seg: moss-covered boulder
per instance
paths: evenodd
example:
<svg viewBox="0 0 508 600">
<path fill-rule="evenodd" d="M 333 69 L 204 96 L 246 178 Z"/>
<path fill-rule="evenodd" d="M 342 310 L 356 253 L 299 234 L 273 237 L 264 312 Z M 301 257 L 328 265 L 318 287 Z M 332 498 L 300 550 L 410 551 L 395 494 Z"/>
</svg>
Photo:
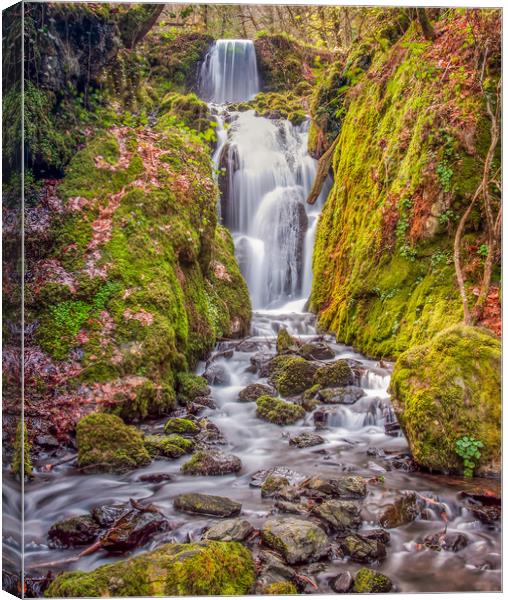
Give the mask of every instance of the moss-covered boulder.
<svg viewBox="0 0 508 600">
<path fill-rule="evenodd" d="M 174 458 L 178 458 L 183 455 L 191 452 L 194 448 L 194 443 L 192 439 L 186 438 L 179 435 L 149 435 L 144 438 L 144 443 L 146 448 L 151 456 L 155 457 Z"/>
<path fill-rule="evenodd" d="M 181 469 L 184 474 L 192 475 L 219 476 L 240 471 L 242 464 L 240 458 L 231 454 L 227 454 L 214 450 L 200 450 L 195 452 L 189 461 L 182 465 Z"/>
<path fill-rule="evenodd" d="M 458 325 L 445 330 L 423 345 L 414 347 L 399 357 L 395 365 L 390 388 L 395 412 L 408 440 L 413 458 L 419 464 L 429 469 L 444 472 L 462 472 L 463 461 L 457 454 L 456 442 L 465 435 L 483 443 L 480 459 L 473 459 L 478 467 L 477 473 L 498 473 L 500 469 L 501 415 L 501 343 L 491 332 L 477 328 Z"/>
<path fill-rule="evenodd" d="M 103 566 L 89 573 L 78 571 L 60 574 L 46 590 L 46 597 L 176 596 L 229 595 L 245 595 L 249 593 L 255 581 L 254 563 L 250 551 L 240 543 L 210 541 L 190 544 L 166 544 L 156 550 L 125 560 Z"/>
<path fill-rule="evenodd" d="M 204 133 L 211 129 L 210 142 L 215 142 L 216 138 L 214 130 L 210 123 L 214 123 L 208 105 L 197 97 L 195 93 L 186 94 L 182 94 L 175 92 L 169 92 L 163 99 L 160 108 L 161 113 L 166 113 L 171 121 L 172 117 L 182 122 L 188 127 L 200 133 Z"/>
<path fill-rule="evenodd" d="M 313 382 L 323 387 L 343 387 L 351 385 L 354 383 L 354 376 L 351 368 L 346 360 L 341 359 L 321 367 L 316 371 Z"/>
<path fill-rule="evenodd" d="M 259 93 L 251 101 L 229 105 L 230 109 L 239 111 L 254 110 L 257 116 L 273 119 L 287 119 L 295 125 L 301 125 L 306 120 L 306 114 L 303 108 L 303 98 L 299 97 L 297 93 L 293 92 L 287 93 Z"/>
<path fill-rule="evenodd" d="M 93 543 L 99 534 L 101 528 L 94 518 L 89 515 L 83 515 L 79 516 L 66 518 L 55 523 L 51 526 L 48 532 L 48 536 L 51 547 L 64 548 L 86 545 Z"/>
<path fill-rule="evenodd" d="M 299 405 L 276 398 L 268 396 L 261 396 L 256 400 L 257 410 L 257 416 L 278 425 L 288 425 L 294 423 L 305 416 L 305 410 Z"/>
<path fill-rule="evenodd" d="M 186 405 L 200 397 L 204 397 L 210 395 L 210 389 L 206 380 L 201 376 L 186 372 L 177 373 L 176 381 L 177 385 L 177 399 L 180 404 Z"/>
<path fill-rule="evenodd" d="M 281 328 L 277 334 L 276 345 L 277 354 L 295 353 L 298 349 L 299 344 L 297 339 L 290 335 L 286 328 Z"/>
<path fill-rule="evenodd" d="M 360 594 L 371 593 L 387 593 L 391 591 L 393 586 L 392 582 L 389 577 L 381 573 L 365 567 L 362 567 L 357 573 L 354 580 L 353 591 Z"/>
<path fill-rule="evenodd" d="M 287 581 L 281 581 L 279 582 L 275 582 L 262 587 L 261 594 L 266 595 L 295 595 L 299 593 L 294 583 Z"/>
<path fill-rule="evenodd" d="M 169 419 L 164 426 L 165 433 L 172 433 L 185 435 L 189 435 L 193 436 L 198 434 L 201 429 L 199 425 L 194 421 L 187 418 L 174 417 Z"/>
<path fill-rule="evenodd" d="M 324 531 L 317 525 L 311 521 L 292 517 L 271 517 L 265 522 L 261 533 L 263 542 L 271 548 L 281 553 L 287 563 L 292 564 L 316 561 L 328 552 L 328 539 Z"/>
<path fill-rule="evenodd" d="M 281 355 L 276 357 L 271 361 L 269 366 L 270 372 L 270 379 L 276 387 L 278 392 L 283 396 L 289 396 L 296 395 L 303 392 L 313 384 L 315 374 L 319 367 L 317 364 L 306 360 L 298 356 L 288 355 Z"/>
<path fill-rule="evenodd" d="M 144 445 L 142 435 L 135 427 L 126 425 L 118 416 L 102 413 L 95 413 L 82 418 L 79 422 L 76 429 L 76 439 L 78 450 L 78 463 L 79 467 L 95 471 L 124 471 L 148 464 L 151 459 L 149 454 Z"/>
<path fill-rule="evenodd" d="M 187 513 L 196 514 L 210 515 L 218 517 L 231 517 L 239 515 L 241 510 L 242 505 L 226 497 L 196 493 L 188 493 L 179 495 L 174 498 L 174 508 Z"/>
<path fill-rule="evenodd" d="M 256 383 L 252 383 L 247 386 L 239 392 L 238 399 L 242 402 L 252 402 L 257 400 L 261 396 L 265 395 L 272 396 L 276 396 L 276 391 L 272 387 L 265 384 Z"/>
</svg>

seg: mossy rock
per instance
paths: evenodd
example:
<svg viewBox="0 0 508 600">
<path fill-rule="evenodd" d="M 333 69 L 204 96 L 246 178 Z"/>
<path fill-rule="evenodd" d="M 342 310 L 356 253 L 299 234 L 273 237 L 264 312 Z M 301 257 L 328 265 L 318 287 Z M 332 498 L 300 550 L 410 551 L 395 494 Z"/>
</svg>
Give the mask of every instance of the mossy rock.
<svg viewBox="0 0 508 600">
<path fill-rule="evenodd" d="M 339 360 L 321 367 L 316 372 L 314 378 L 313 383 L 324 387 L 343 387 L 351 385 L 354 383 L 354 376 L 351 368 L 346 360 Z"/>
<path fill-rule="evenodd" d="M 269 367 L 271 373 L 270 378 L 276 387 L 278 392 L 283 396 L 289 396 L 296 395 L 303 392 L 313 385 L 315 373 L 319 369 L 318 365 L 297 356 L 290 355 L 286 356 L 282 355 L 272 360 Z"/>
<path fill-rule="evenodd" d="M 200 450 L 195 452 L 189 461 L 182 465 L 181 470 L 184 474 L 192 475 L 219 476 L 240 471 L 242 464 L 240 458 L 231 454 L 227 454 L 214 450 Z"/>
<path fill-rule="evenodd" d="M 288 425 L 294 423 L 305 416 L 305 410 L 299 405 L 276 398 L 268 396 L 261 396 L 256 400 L 257 410 L 257 416 L 278 425 Z"/>
<path fill-rule="evenodd" d="M 294 583 L 287 581 L 281 581 L 272 583 L 265 586 L 261 589 L 261 594 L 266 595 L 295 595 L 299 593 Z"/>
<path fill-rule="evenodd" d="M 177 374 L 176 380 L 177 384 L 177 398 L 179 403 L 185 405 L 199 397 L 208 396 L 210 393 L 210 389 L 206 380 L 201 376 L 186 372 L 182 372 Z"/>
<path fill-rule="evenodd" d="M 500 472 L 501 414 L 501 343 L 492 333 L 479 328 L 457 325 L 445 330 L 423 345 L 412 348 L 400 356 L 395 365 L 390 386 L 394 408 L 401 426 L 408 440 L 413 459 L 422 466 L 438 472 L 462 472 L 462 460 L 456 453 L 456 442 L 465 435 L 482 442 L 481 459 L 477 463 L 480 472 Z"/>
<path fill-rule="evenodd" d="M 168 113 L 168 115 L 176 117 L 188 127 L 198 132 L 204 133 L 211 128 L 212 118 L 208 105 L 197 97 L 195 93 L 185 94 L 171 92 L 163 98 L 160 108 L 161 113 Z M 216 142 L 216 137 L 213 129 L 210 141 Z"/>
<path fill-rule="evenodd" d="M 12 472 L 22 478 L 30 478 L 33 472 L 30 454 L 31 446 L 28 435 L 26 425 L 20 418 L 16 431 L 16 435 L 14 443 L 14 450 L 11 468 Z"/>
<path fill-rule="evenodd" d="M 276 349 L 278 354 L 290 353 L 294 353 L 298 348 L 298 344 L 296 338 L 292 337 L 289 333 L 286 328 L 281 328 L 277 335 L 276 345 Z"/>
<path fill-rule="evenodd" d="M 166 544 L 156 550 L 128 559 L 105 565 L 89 573 L 78 571 L 60 574 L 51 584 L 45 593 L 46 597 L 178 596 L 227 595 L 246 595 L 250 592 L 255 580 L 255 572 L 254 563 L 250 551 L 238 542 L 227 542 L 207 541 L 190 544 Z"/>
<path fill-rule="evenodd" d="M 190 419 L 174 417 L 169 419 L 166 423 L 164 427 L 165 433 L 172 433 L 188 435 L 197 435 L 200 431 L 199 425 Z"/>
<path fill-rule="evenodd" d="M 187 453 L 191 453 L 194 448 L 194 442 L 190 439 L 177 435 L 149 435 L 144 438 L 144 444 L 150 455 L 154 457 L 157 456 L 168 458 L 178 458 Z"/>
<path fill-rule="evenodd" d="M 362 567 L 357 573 L 354 580 L 353 591 L 357 593 L 387 593 L 391 591 L 393 586 L 392 581 L 386 575 L 365 567 Z"/>
<path fill-rule="evenodd" d="M 151 459 L 149 454 L 144 445 L 142 435 L 135 427 L 126 425 L 118 416 L 102 413 L 93 413 L 81 419 L 78 423 L 76 429 L 76 439 L 78 451 L 78 467 L 95 471 L 124 471 L 148 464 Z"/>
</svg>

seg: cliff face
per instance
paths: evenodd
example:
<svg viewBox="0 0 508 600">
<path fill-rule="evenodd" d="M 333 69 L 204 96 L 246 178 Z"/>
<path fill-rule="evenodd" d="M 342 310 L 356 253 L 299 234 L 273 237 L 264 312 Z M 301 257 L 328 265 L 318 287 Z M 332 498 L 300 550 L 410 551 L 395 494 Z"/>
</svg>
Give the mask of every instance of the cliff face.
<svg viewBox="0 0 508 600">
<path fill-rule="evenodd" d="M 437 22 L 435 42 L 425 41 L 414 22 L 398 40 L 388 37 L 375 49 L 355 48 L 346 62 L 336 64 L 315 94 L 312 145 L 319 136 L 325 149 L 337 130 L 340 136 L 333 155 L 334 184 L 319 221 L 314 254 L 314 283 L 310 302 L 323 328 L 335 332 L 339 339 L 373 355 L 392 357 L 462 319 L 462 308 L 453 265 L 453 238 L 457 223 L 477 189 L 490 139 L 490 120 L 485 108 L 485 93 L 494 92 L 499 73 L 499 48 L 494 44 L 483 67 L 472 25 L 466 15 L 456 13 Z M 464 262 L 469 284 L 466 292 L 472 299 L 482 274 L 482 241 L 485 237 L 485 224 L 478 209 L 467 223 Z M 325 123 L 319 121 L 319 98 L 325 96 L 334 101 L 334 118 Z M 497 14 L 482 12 L 478 19 L 481 32 L 495 31 Z M 498 266 L 492 282 L 500 277 Z M 490 293 L 497 296 L 495 284 Z"/>
</svg>

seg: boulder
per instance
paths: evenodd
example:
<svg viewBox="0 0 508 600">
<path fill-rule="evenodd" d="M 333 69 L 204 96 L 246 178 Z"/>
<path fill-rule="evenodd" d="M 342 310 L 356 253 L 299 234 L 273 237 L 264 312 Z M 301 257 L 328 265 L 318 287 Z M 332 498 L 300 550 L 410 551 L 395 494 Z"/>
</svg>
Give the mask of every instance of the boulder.
<svg viewBox="0 0 508 600">
<path fill-rule="evenodd" d="M 151 459 L 149 454 L 144 445 L 142 435 L 135 427 L 126 425 L 120 418 L 115 415 L 100 413 L 94 413 L 80 419 L 76 428 L 76 439 L 78 451 L 78 466 L 89 471 L 103 471 L 122 472 L 148 464 Z"/>
<path fill-rule="evenodd" d="M 73 571 L 60 574 L 51 584 L 45 593 L 50 597 L 191 596 L 228 595 L 247 595 L 255 583 L 255 571 L 253 558 L 249 550 L 239 543 L 232 542 L 203 541 L 198 543 L 168 544 L 162 545 L 154 551 L 141 554 L 128 559 L 104 565 L 91 572 Z"/>
<path fill-rule="evenodd" d="M 210 515 L 220 517 L 232 517 L 240 514 L 241 508 L 241 504 L 226 497 L 217 496 L 198 493 L 188 493 L 179 495 L 174 498 L 174 505 L 175 509 L 188 513 Z"/>
<path fill-rule="evenodd" d="M 174 434 L 176 435 L 149 435 L 144 438 L 144 444 L 149 453 L 152 457 L 177 458 L 187 453 L 193 452 L 194 444 L 193 440 Z"/>
<path fill-rule="evenodd" d="M 308 360 L 326 360 L 334 358 L 335 354 L 331 347 L 323 342 L 306 342 L 300 347 L 298 351 L 299 355 Z"/>
<path fill-rule="evenodd" d="M 271 381 L 282 396 L 290 396 L 299 394 L 303 392 L 308 388 L 312 386 L 315 373 L 320 368 L 317 364 L 298 356 L 290 355 L 280 355 L 272 359 L 268 365 Z"/>
<path fill-rule="evenodd" d="M 169 530 L 169 522 L 159 511 L 152 506 L 142 508 L 133 508 L 121 516 L 114 522 L 114 526 L 101 538 L 101 546 L 108 551 L 117 552 L 126 552 L 146 544 L 153 535 L 157 533 Z"/>
<path fill-rule="evenodd" d="M 291 336 L 288 332 L 286 328 L 281 328 L 278 332 L 276 342 L 276 346 L 277 354 L 294 353 L 298 351 L 299 345 L 299 340 Z"/>
<path fill-rule="evenodd" d="M 129 511 L 131 507 L 131 505 L 125 503 L 109 505 L 103 505 L 92 508 L 91 514 L 95 521 L 104 529 L 110 528 L 121 516 Z"/>
<path fill-rule="evenodd" d="M 224 445 L 226 442 L 224 436 L 218 426 L 207 418 L 205 418 L 200 420 L 199 425 L 200 429 L 200 433 L 194 438 L 198 443 L 208 445 Z"/>
<path fill-rule="evenodd" d="M 301 483 L 299 488 L 304 495 L 309 497 L 320 498 L 359 499 L 365 497 L 367 492 L 365 479 L 359 476 L 349 475 L 338 478 L 329 478 L 318 475 L 314 475 Z"/>
<path fill-rule="evenodd" d="M 276 582 L 260 587 L 259 592 L 260 595 L 275 595 L 279 596 L 284 595 L 297 595 L 298 591 L 294 583 L 287 581 L 283 581 L 279 582 Z"/>
<path fill-rule="evenodd" d="M 487 492 L 477 489 L 470 491 L 463 491 L 458 494 L 458 498 L 474 516 L 482 522 L 491 525 L 500 520 L 501 516 L 501 497 L 500 493 L 492 492 Z"/>
<path fill-rule="evenodd" d="M 293 569 L 284 563 L 278 555 L 269 550 L 261 549 L 258 555 L 260 566 L 260 571 L 258 575 L 256 586 L 256 593 L 274 593 L 266 590 L 273 590 L 275 586 L 285 586 L 291 583 L 295 578 L 296 573 Z"/>
<path fill-rule="evenodd" d="M 277 466 L 270 469 L 260 470 L 254 473 L 251 477 L 250 486 L 255 487 L 261 487 L 265 481 L 270 476 L 283 477 L 292 485 L 298 484 L 306 479 L 305 475 L 295 471 L 285 466 Z"/>
<path fill-rule="evenodd" d="M 500 472 L 501 412 L 501 345 L 499 339 L 485 329 L 460 325 L 456 325 L 441 332 L 425 344 L 411 348 L 400 356 L 395 364 L 390 386 L 393 406 L 401 426 L 407 438 L 413 458 L 420 465 L 434 471 L 445 472 L 463 472 L 463 459 L 457 453 L 457 441 L 466 435 L 483 443 L 480 458 L 475 460 L 476 474 Z"/>
<path fill-rule="evenodd" d="M 278 425 L 287 425 L 292 424 L 304 417 L 305 411 L 301 406 L 276 398 L 268 396 L 261 396 L 256 400 L 257 410 L 257 416 Z"/>
<path fill-rule="evenodd" d="M 177 375 L 176 381 L 177 399 L 180 404 L 185 405 L 196 400 L 198 397 L 207 397 L 210 393 L 210 389 L 206 380 L 201 376 L 186 372 L 182 372 Z"/>
<path fill-rule="evenodd" d="M 437 551 L 446 550 L 444 551 L 457 552 L 468 546 L 468 539 L 466 535 L 461 533 L 455 532 L 448 533 L 445 531 L 441 531 L 434 534 L 430 534 L 425 537 L 423 541 L 424 546 L 433 550 Z"/>
<path fill-rule="evenodd" d="M 341 359 L 321 367 L 316 372 L 312 383 L 317 384 L 323 387 L 342 387 L 349 386 L 354 384 L 354 373 L 346 360 Z"/>
<path fill-rule="evenodd" d="M 212 363 L 206 370 L 203 375 L 203 376 L 210 385 L 215 385 L 222 386 L 229 385 L 231 381 L 231 378 L 229 373 L 225 366 L 219 363 Z"/>
<path fill-rule="evenodd" d="M 409 523 L 415 520 L 420 512 L 417 496 L 414 492 L 405 492 L 393 503 L 386 507 L 379 518 L 379 522 L 382 527 L 391 528 L 395 528 Z"/>
<path fill-rule="evenodd" d="M 330 586 L 334 592 L 339 593 L 347 593 L 351 591 L 353 587 L 354 583 L 353 577 L 349 571 L 347 571 L 340 574 L 334 578 L 330 582 Z"/>
<path fill-rule="evenodd" d="M 357 593 L 387 593 L 392 591 L 393 585 L 391 580 L 387 576 L 383 574 L 365 567 L 362 567 L 356 574 L 354 582 L 353 591 Z"/>
<path fill-rule="evenodd" d="M 349 405 L 354 403 L 365 395 L 365 393 L 363 389 L 357 386 L 348 385 L 344 387 L 338 387 L 321 389 L 317 394 L 317 399 L 326 404 L 344 404 Z"/>
<path fill-rule="evenodd" d="M 49 543 L 50 547 L 63 548 L 67 548 L 92 544 L 98 537 L 100 530 L 99 524 L 89 515 L 82 515 L 61 520 L 53 524 L 50 528 L 48 533 Z"/>
<path fill-rule="evenodd" d="M 232 541 L 243 541 L 253 532 L 254 528 L 246 519 L 238 518 L 234 519 L 229 519 L 218 523 L 214 525 L 205 533 L 204 538 L 209 540 Z"/>
<path fill-rule="evenodd" d="M 311 432 L 304 432 L 292 435 L 289 439 L 289 444 L 296 447 L 301 448 L 306 448 L 325 443 L 326 440 L 321 436 L 315 433 Z"/>
<path fill-rule="evenodd" d="M 240 471 L 241 467 L 241 459 L 234 455 L 227 454 L 214 450 L 201 450 L 194 453 L 190 460 L 181 467 L 182 472 L 186 474 L 193 475 L 219 476 Z"/>
<path fill-rule="evenodd" d="M 255 401 L 261 396 L 276 396 L 276 392 L 275 389 L 268 385 L 258 383 L 254 383 L 247 386 L 239 392 L 239 401 L 246 402 L 250 402 Z"/>
<path fill-rule="evenodd" d="M 323 522 L 326 529 L 331 532 L 338 532 L 342 533 L 359 528 L 362 522 L 360 515 L 360 509 L 358 505 L 352 501 L 336 500 L 331 499 L 324 502 L 314 507 L 311 513 Z"/>
<path fill-rule="evenodd" d="M 271 517 L 264 524 L 261 534 L 264 543 L 273 549 L 281 553 L 285 561 L 289 564 L 315 561 L 328 553 L 328 539 L 324 531 L 313 522 L 295 517 Z"/>
<path fill-rule="evenodd" d="M 196 435 L 200 432 L 200 428 L 198 424 L 192 420 L 185 418 L 170 418 L 166 423 L 164 427 L 165 433 L 173 433 L 185 435 Z"/>
<path fill-rule="evenodd" d="M 348 535 L 348 536 L 341 540 L 341 548 L 346 556 L 349 556 L 353 561 L 363 563 L 371 563 L 383 560 L 386 556 L 386 550 L 384 544 L 377 540 L 372 540 L 357 534 Z"/>
<path fill-rule="evenodd" d="M 288 480 L 286 477 L 275 475 L 268 475 L 261 485 L 261 497 L 278 497 L 285 496 L 284 491 L 289 489 L 290 485 Z"/>
</svg>

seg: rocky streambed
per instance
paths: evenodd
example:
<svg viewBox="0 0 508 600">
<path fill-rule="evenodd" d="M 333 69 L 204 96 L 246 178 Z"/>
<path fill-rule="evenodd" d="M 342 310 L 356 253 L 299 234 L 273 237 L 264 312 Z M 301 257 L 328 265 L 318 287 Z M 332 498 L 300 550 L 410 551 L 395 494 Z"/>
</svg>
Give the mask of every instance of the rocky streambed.
<svg viewBox="0 0 508 600">
<path fill-rule="evenodd" d="M 500 498 L 495 482 L 455 479 L 418 472 L 392 413 L 388 391 L 391 365 L 371 360 L 315 331 L 313 315 L 286 310 L 284 315 L 271 310 L 254 314 L 251 338 L 221 343 L 209 360 L 197 369 L 207 380 L 192 378 L 180 384 L 180 407 L 166 419 L 143 424 L 140 429 L 119 430 L 115 451 L 101 457 L 110 464 L 106 472 L 97 472 L 97 452 L 116 418 L 77 431 L 79 455 L 53 456 L 50 450 L 39 458 L 34 479 L 25 485 L 27 594 L 40 595 L 48 586 L 52 595 L 125 595 L 231 593 L 281 593 L 500 590 Z M 146 573 L 159 569 L 164 585 L 158 589 Z M 202 569 L 208 574 L 201 586 L 186 577 Z M 59 572 L 71 572 L 50 583 Z"/>
</svg>

